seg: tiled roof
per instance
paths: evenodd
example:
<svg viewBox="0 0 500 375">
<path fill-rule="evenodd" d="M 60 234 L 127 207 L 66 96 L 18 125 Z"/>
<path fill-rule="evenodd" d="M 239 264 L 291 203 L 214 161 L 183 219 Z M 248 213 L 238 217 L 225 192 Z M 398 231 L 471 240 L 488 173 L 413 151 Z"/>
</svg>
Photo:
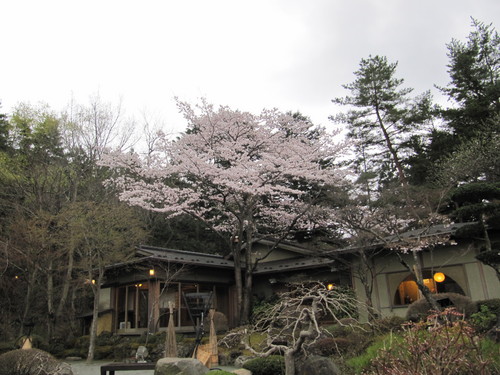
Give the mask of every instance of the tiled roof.
<svg viewBox="0 0 500 375">
<path fill-rule="evenodd" d="M 181 263 L 185 264 L 210 266 L 222 268 L 234 268 L 234 264 L 232 260 L 228 260 L 219 255 L 209 254 L 194 252 L 148 246 L 140 246 L 136 254 L 152 259 L 164 260 L 176 263 Z"/>
<path fill-rule="evenodd" d="M 273 273 L 285 271 L 289 271 L 301 269 L 314 268 L 320 266 L 328 266 L 332 264 L 333 260 L 325 258 L 317 257 L 303 257 L 305 258 L 289 259 L 274 261 L 259 263 L 253 274 L 260 274 Z"/>
</svg>

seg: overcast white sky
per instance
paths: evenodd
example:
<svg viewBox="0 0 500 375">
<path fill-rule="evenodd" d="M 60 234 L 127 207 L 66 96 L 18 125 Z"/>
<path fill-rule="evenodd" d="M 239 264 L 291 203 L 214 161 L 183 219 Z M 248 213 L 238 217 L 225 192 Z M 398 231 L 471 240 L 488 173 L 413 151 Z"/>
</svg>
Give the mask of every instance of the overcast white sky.
<svg viewBox="0 0 500 375">
<path fill-rule="evenodd" d="M 91 95 L 97 92 L 107 101 L 118 102 L 121 96 L 127 114 L 137 116 L 144 109 L 163 118 L 169 129 L 182 129 L 186 125 L 178 115 L 173 99 L 174 95 L 194 103 L 200 97 L 206 97 L 211 102 L 254 112 L 267 108 L 276 107 L 284 111 L 299 110 L 318 124 L 329 126 L 328 116 L 336 111 L 330 99 L 347 94 L 340 85 L 351 82 L 361 58 L 377 54 L 387 56 L 390 61 L 399 61 L 398 74 L 417 93 L 433 88 L 434 83 L 443 86 L 448 84 L 446 46 L 453 37 L 464 41 L 471 29 L 471 16 L 500 29 L 500 0 L 334 0 L 134 0 L 3 0 L 0 4 L 0 29 L 1 47 L 0 70 L 0 111 L 9 113 L 18 102 L 45 102 L 58 111 L 74 96 L 77 101 L 85 103 Z"/>
</svg>

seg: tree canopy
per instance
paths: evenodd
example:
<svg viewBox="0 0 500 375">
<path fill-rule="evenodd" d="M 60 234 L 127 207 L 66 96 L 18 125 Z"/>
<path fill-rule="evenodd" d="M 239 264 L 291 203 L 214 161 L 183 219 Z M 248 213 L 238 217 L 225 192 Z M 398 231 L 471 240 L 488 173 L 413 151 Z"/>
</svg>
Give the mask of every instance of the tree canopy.
<svg viewBox="0 0 500 375">
<path fill-rule="evenodd" d="M 112 180 L 120 191 L 120 198 L 129 203 L 150 210 L 167 213 L 171 217 L 186 213 L 201 220 L 227 240 L 237 265 L 241 254 L 240 240 L 244 244 L 247 275 L 246 290 L 250 294 L 252 265 L 252 244 L 264 236 L 271 236 L 279 241 L 295 229 L 327 224 L 332 215 L 314 203 L 321 190 L 327 186 L 341 183 L 344 173 L 332 163 L 342 153 L 342 146 L 333 141 L 333 135 L 318 127 L 311 131 L 312 126 L 306 119 L 274 110 L 265 110 L 258 115 L 222 107 L 216 108 L 205 101 L 195 108 L 187 103 L 178 101 L 178 105 L 188 123 L 188 130 L 177 139 L 171 140 L 164 138 L 158 151 L 144 160 L 137 155 L 118 153 L 110 156 L 104 164 L 120 170 L 126 169 L 128 173 L 120 175 Z M 241 274 L 239 268 L 235 273 L 237 279 Z M 244 319 L 248 317 L 248 309 L 242 315 Z"/>
</svg>

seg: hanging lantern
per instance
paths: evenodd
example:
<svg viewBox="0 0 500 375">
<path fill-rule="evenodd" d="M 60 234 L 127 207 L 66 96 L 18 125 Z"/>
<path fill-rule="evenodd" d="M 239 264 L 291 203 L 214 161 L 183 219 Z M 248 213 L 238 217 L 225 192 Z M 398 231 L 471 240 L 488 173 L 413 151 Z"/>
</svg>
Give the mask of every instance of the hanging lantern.
<svg viewBox="0 0 500 375">
<path fill-rule="evenodd" d="M 155 270 L 154 269 L 150 269 L 149 272 L 149 274 L 150 276 L 154 276 L 155 274 Z"/>
<path fill-rule="evenodd" d="M 333 283 L 329 283 L 327 286 L 328 291 L 329 290 L 333 290 L 334 288 L 334 284 Z"/>
<path fill-rule="evenodd" d="M 442 282 L 444 281 L 446 277 L 445 277 L 444 273 L 440 272 L 436 272 L 438 273 L 435 273 L 433 277 L 436 282 Z"/>
</svg>

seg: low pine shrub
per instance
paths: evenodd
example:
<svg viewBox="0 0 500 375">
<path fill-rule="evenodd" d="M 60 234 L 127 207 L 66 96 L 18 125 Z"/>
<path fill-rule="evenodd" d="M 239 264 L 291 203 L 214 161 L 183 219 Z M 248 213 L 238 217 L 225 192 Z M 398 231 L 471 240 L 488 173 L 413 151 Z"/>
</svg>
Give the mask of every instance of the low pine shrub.
<svg viewBox="0 0 500 375">
<path fill-rule="evenodd" d="M 267 357 L 260 357 L 252 359 L 244 363 L 243 368 L 244 368 L 252 372 L 252 375 L 285 375 L 285 370 L 284 357 L 277 355 L 271 355 Z"/>
<path fill-rule="evenodd" d="M 491 329 L 496 324 L 497 320 L 497 315 L 491 311 L 487 305 L 479 305 L 479 311 L 471 315 L 471 321 L 475 329 L 479 332 L 485 332 Z"/>
</svg>

